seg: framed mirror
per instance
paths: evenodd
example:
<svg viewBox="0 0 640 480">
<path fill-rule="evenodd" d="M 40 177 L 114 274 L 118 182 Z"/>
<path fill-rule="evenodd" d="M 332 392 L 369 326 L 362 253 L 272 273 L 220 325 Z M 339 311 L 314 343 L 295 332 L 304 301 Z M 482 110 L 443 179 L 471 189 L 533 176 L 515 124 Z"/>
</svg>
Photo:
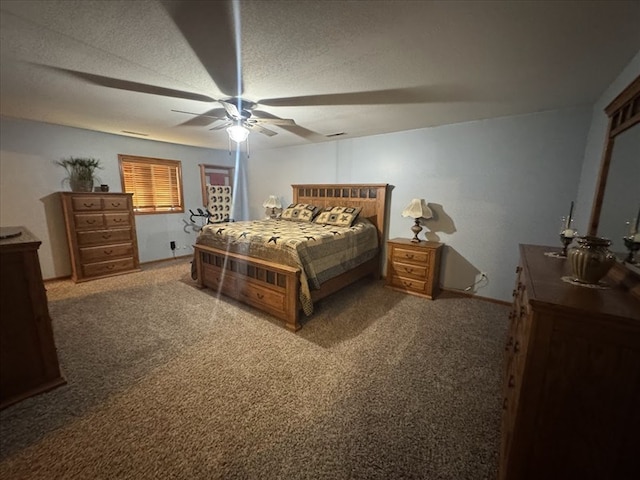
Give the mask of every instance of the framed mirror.
<svg viewBox="0 0 640 480">
<path fill-rule="evenodd" d="M 622 238 L 630 234 L 640 214 L 640 75 L 604 109 L 609 119 L 606 141 L 590 219 L 588 234 L 607 238 L 612 241 L 611 250 L 621 256 L 627 251 Z"/>
</svg>

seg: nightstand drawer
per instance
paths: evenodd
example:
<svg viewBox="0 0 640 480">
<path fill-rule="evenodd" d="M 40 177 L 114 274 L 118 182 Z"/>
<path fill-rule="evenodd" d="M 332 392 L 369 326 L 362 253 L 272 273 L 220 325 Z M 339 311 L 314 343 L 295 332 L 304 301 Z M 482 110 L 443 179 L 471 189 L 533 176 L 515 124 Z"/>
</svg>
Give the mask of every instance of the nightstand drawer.
<svg viewBox="0 0 640 480">
<path fill-rule="evenodd" d="M 425 251 L 420 251 L 398 247 L 395 247 L 393 251 L 393 260 L 400 262 L 418 263 L 422 265 L 428 265 L 429 256 L 429 252 Z"/>
<path fill-rule="evenodd" d="M 394 275 L 391 279 L 391 284 L 397 287 L 417 292 L 424 292 L 426 288 L 427 282 L 400 276 Z"/>
<path fill-rule="evenodd" d="M 394 261 L 392 265 L 393 273 L 403 277 L 408 277 L 423 280 L 427 277 L 428 269 L 427 267 L 418 265 L 407 264 Z"/>
</svg>

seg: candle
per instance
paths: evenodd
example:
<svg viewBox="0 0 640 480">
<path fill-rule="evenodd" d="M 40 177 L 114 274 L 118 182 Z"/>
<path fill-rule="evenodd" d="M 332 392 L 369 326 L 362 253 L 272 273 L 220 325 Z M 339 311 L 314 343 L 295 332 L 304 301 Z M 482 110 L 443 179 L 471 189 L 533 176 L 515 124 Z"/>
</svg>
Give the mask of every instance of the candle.
<svg viewBox="0 0 640 480">
<path fill-rule="evenodd" d="M 565 228 L 568 229 L 570 228 L 572 218 L 572 214 L 574 206 L 574 202 L 572 200 L 571 202 L 569 215 L 566 220 Z"/>
<path fill-rule="evenodd" d="M 638 232 L 639 225 L 640 219 L 640 207 L 638 213 L 636 217 L 634 231 L 630 233 L 634 234 Z"/>
</svg>

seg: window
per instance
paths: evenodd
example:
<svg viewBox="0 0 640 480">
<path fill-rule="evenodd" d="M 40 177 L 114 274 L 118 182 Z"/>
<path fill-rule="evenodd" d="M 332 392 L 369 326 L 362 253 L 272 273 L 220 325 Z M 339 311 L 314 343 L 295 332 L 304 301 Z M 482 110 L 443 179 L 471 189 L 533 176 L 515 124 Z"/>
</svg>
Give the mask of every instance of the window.
<svg viewBox="0 0 640 480">
<path fill-rule="evenodd" d="M 133 200 L 134 212 L 142 214 L 159 213 L 180 213 L 184 211 L 181 170 L 181 162 L 177 161 L 124 155 L 119 155 L 121 178 L 124 192 L 133 194 Z"/>
</svg>

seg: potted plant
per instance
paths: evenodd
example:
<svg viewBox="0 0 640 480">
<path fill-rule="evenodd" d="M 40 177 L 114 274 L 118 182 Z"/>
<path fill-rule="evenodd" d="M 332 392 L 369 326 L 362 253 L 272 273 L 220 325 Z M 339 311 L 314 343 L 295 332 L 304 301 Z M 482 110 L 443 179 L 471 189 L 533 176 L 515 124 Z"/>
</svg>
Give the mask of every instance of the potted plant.
<svg viewBox="0 0 640 480">
<path fill-rule="evenodd" d="M 92 158 L 71 157 L 69 158 L 60 160 L 55 162 L 58 165 L 64 167 L 68 174 L 67 180 L 68 180 L 72 191 L 77 192 L 89 192 L 93 191 L 94 181 L 95 178 L 94 173 L 96 169 L 102 168 L 100 164 L 100 160 Z"/>
</svg>

